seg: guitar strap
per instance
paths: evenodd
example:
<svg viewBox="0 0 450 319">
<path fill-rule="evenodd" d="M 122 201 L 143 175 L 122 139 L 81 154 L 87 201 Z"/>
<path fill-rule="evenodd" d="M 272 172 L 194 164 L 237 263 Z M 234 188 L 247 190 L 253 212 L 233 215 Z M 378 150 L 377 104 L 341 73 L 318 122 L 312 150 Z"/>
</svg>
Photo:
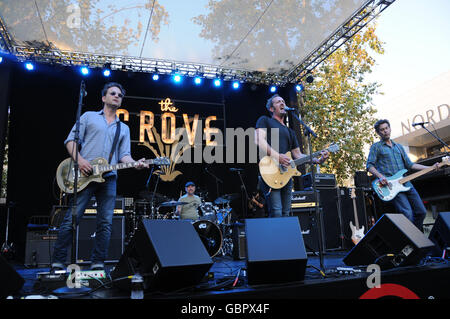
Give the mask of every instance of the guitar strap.
<svg viewBox="0 0 450 319">
<path fill-rule="evenodd" d="M 115 151 L 119 136 L 120 136 L 120 129 L 121 125 L 120 124 L 120 120 L 119 120 L 116 125 L 117 126 L 115 135 L 113 143 L 109 157 L 108 162 L 110 165 L 112 157 Z"/>
</svg>

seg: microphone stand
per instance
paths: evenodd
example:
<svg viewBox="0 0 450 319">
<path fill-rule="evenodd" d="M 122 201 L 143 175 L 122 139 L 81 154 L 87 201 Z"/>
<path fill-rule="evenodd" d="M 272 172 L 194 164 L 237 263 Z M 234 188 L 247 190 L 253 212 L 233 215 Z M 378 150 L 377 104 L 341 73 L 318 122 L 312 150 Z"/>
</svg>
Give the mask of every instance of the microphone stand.
<svg viewBox="0 0 450 319">
<path fill-rule="evenodd" d="M 205 167 L 205 171 L 214 178 L 215 178 L 216 182 L 216 196 L 217 194 L 216 198 L 220 197 L 219 188 L 219 182 L 223 184 L 223 181 L 217 177 L 212 173 L 209 171 L 207 167 Z"/>
<path fill-rule="evenodd" d="M 313 159 L 312 155 L 313 153 L 311 139 L 311 135 L 317 139 L 317 134 L 297 116 L 297 114 L 291 111 L 291 115 L 297 119 L 304 128 L 308 141 L 310 162 L 311 168 L 312 186 L 315 202 L 315 212 L 316 218 L 318 225 L 319 257 L 320 263 L 320 267 L 323 271 L 324 267 L 323 258 L 323 241 L 322 220 L 320 212 L 321 208 L 319 206 L 319 195 L 317 189 L 316 181 L 315 176 L 315 169 L 313 166 Z"/>
<path fill-rule="evenodd" d="M 234 171 L 237 172 L 241 182 L 241 193 L 242 211 L 244 219 L 247 217 L 248 210 L 247 209 L 247 205 L 246 205 L 249 199 L 249 196 L 242 177 L 241 173 L 242 169 L 236 168 L 230 168 L 230 171 Z"/>
<path fill-rule="evenodd" d="M 425 127 L 424 123 L 420 123 L 420 126 L 425 129 L 428 133 L 438 140 L 444 147 L 445 148 L 450 149 L 449 145 L 444 142 L 440 137 L 433 133 Z M 446 154 L 449 155 L 449 152 L 447 151 L 446 150 Z"/>
<path fill-rule="evenodd" d="M 79 169 L 78 160 L 79 138 L 80 124 L 81 108 L 82 110 L 83 99 L 86 94 L 85 87 L 85 82 L 82 80 L 81 82 L 78 106 L 76 116 L 76 122 L 74 134 L 75 147 L 74 172 L 74 189 L 72 205 L 72 236 L 71 259 L 71 263 L 72 265 L 76 264 L 76 229 L 77 207 L 78 177 Z M 72 288 L 66 287 L 59 288 L 54 291 L 57 294 L 66 294 L 81 293 L 85 293 L 91 290 L 90 288 L 82 286 L 78 287 L 77 286 Z M 70 275 L 76 276 L 78 274 L 76 272 L 72 272 Z"/>
</svg>

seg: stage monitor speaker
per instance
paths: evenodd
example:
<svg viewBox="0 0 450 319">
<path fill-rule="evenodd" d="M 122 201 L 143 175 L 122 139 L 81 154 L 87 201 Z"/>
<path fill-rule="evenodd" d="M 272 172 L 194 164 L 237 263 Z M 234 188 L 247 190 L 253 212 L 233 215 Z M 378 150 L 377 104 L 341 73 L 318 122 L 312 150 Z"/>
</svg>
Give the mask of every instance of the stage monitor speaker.
<svg viewBox="0 0 450 319">
<path fill-rule="evenodd" d="M 343 259 L 344 263 L 349 266 L 360 265 L 378 264 L 382 269 L 386 269 L 399 266 L 414 265 L 418 263 L 435 245 L 410 221 L 402 214 L 384 214 L 359 242 Z"/>
<path fill-rule="evenodd" d="M 144 277 L 144 290 L 170 291 L 195 285 L 199 283 L 213 264 L 212 260 L 199 236 L 191 222 L 187 221 L 167 220 L 142 220 L 139 224 L 134 236 L 128 245 L 115 268 L 111 273 L 111 277 L 115 279 L 133 275 L 137 273 Z M 118 280 L 116 284 L 121 289 L 130 289 L 131 280 Z"/>
<path fill-rule="evenodd" d="M 249 284 L 279 283 L 283 282 L 300 281 L 304 279 L 307 260 L 307 256 L 302 236 L 298 218 L 296 217 L 282 217 L 278 218 L 245 219 L 245 227 L 247 250 L 247 276 Z"/>
<path fill-rule="evenodd" d="M 7 261 L 4 257 L 0 255 L 0 299 L 2 299 L 19 292 L 24 285 L 25 281 L 13 268 Z"/>
<path fill-rule="evenodd" d="M 96 216 L 85 216 L 82 217 L 78 226 L 76 235 L 77 237 L 76 257 L 77 263 L 87 263 L 91 262 L 91 255 L 94 245 L 94 241 L 96 234 Z M 114 215 L 112 221 L 112 230 L 108 252 L 108 256 L 104 263 L 114 263 L 119 260 L 124 251 L 125 227 L 125 216 Z"/>
<path fill-rule="evenodd" d="M 429 235 L 429 239 L 435 244 L 435 248 L 432 253 L 437 256 L 442 256 L 443 252 L 446 248 L 450 246 L 450 212 L 440 212 L 437 218 Z"/>
</svg>

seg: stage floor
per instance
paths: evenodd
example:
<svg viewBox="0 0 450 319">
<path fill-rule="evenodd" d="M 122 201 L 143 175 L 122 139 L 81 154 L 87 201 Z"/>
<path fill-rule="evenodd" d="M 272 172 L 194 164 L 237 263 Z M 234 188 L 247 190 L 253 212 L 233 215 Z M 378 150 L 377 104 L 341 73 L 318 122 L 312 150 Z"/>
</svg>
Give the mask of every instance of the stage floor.
<svg viewBox="0 0 450 319">
<path fill-rule="evenodd" d="M 193 287 L 183 288 L 176 291 L 166 292 L 146 291 L 143 298 L 155 300 L 201 300 L 206 299 L 210 301 L 231 300 L 251 300 L 330 299 L 389 298 L 450 299 L 450 264 L 448 259 L 429 257 L 425 258 L 420 264 L 413 266 L 399 267 L 381 271 L 378 284 L 382 285 L 376 291 L 369 286 L 377 281 L 369 276 L 373 276 L 373 272 L 367 272 L 366 266 L 356 267 L 348 267 L 342 261 L 347 252 L 343 251 L 325 252 L 322 259 L 316 254 L 308 254 L 305 276 L 303 281 L 272 284 L 248 285 L 245 275 L 246 260 L 233 260 L 230 256 L 213 257 L 214 263 L 201 283 Z M 13 296 L 14 299 L 23 298 L 94 299 L 130 299 L 130 291 L 122 290 L 112 284 L 110 277 L 104 280 L 89 280 L 90 292 L 83 294 L 56 294 L 55 289 L 66 286 L 65 282 L 50 282 L 43 280 L 40 274 L 48 272 L 49 268 L 27 268 L 18 263 L 12 264 L 19 275 L 26 280 L 20 292 Z M 276 276 L 284 269 L 273 269 L 266 276 Z M 111 264 L 106 266 L 107 276 L 115 265 Z"/>
</svg>

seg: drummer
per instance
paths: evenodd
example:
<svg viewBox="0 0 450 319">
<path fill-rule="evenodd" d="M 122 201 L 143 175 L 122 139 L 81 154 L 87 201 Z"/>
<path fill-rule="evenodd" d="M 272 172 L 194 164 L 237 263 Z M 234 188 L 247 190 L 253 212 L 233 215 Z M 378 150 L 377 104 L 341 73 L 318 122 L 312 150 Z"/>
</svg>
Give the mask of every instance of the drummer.
<svg viewBox="0 0 450 319">
<path fill-rule="evenodd" d="M 176 213 L 181 219 L 185 219 L 198 220 L 199 218 L 198 209 L 201 204 L 201 200 L 200 197 L 194 194 L 196 189 L 194 182 L 190 181 L 185 184 L 186 194 L 180 197 L 178 201 L 186 203 L 188 204 L 177 206 Z"/>
</svg>

